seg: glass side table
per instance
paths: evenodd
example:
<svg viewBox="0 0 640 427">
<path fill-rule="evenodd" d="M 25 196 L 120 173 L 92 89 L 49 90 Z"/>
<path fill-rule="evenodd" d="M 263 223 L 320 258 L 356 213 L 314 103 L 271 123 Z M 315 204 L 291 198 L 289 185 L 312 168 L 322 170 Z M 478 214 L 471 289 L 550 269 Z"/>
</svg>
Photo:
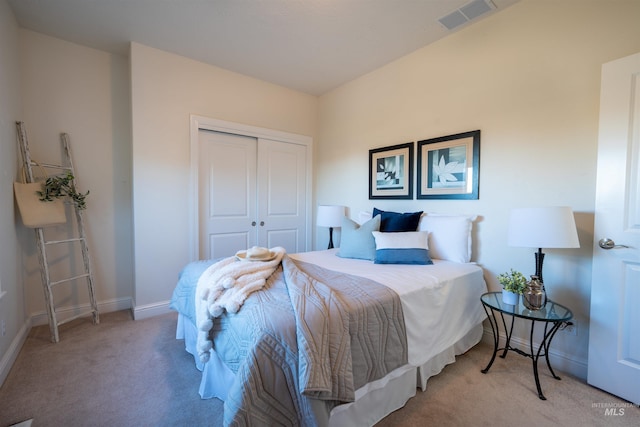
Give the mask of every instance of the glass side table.
<svg viewBox="0 0 640 427">
<path fill-rule="evenodd" d="M 573 316 L 571 311 L 566 307 L 547 299 L 547 305 L 539 310 L 529 310 L 521 304 L 514 305 L 504 304 L 501 292 L 490 292 L 481 295 L 481 302 L 491 324 L 494 340 L 494 352 L 486 368 L 480 371 L 486 374 L 491 367 L 498 352 L 502 350 L 501 358 L 505 358 L 509 350 L 513 351 L 524 356 L 532 359 L 534 376 L 539 398 L 543 400 L 547 400 L 542 392 L 538 372 L 538 359 L 544 355 L 548 367 L 553 377 L 558 380 L 562 379 L 554 373 L 549 361 L 549 347 L 554 336 L 559 329 L 571 324 L 570 320 Z M 514 322 L 516 317 L 532 321 L 529 342 L 529 353 L 523 351 L 510 345 Z M 535 350 L 533 339 L 536 322 L 544 322 L 544 331 L 543 340 Z M 506 335 L 506 342 L 504 348 L 499 348 L 500 337 L 496 311 L 499 315 Z M 505 315 L 511 318 L 511 323 L 508 329 L 505 319 Z"/>
</svg>

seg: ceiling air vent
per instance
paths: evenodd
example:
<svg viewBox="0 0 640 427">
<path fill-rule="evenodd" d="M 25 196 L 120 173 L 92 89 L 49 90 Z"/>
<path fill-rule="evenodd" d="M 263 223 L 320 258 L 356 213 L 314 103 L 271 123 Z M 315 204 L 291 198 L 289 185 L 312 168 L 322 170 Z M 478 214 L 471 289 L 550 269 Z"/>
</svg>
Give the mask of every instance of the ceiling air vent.
<svg viewBox="0 0 640 427">
<path fill-rule="evenodd" d="M 452 30 L 496 8 L 494 4 L 489 0 L 474 0 L 451 13 L 443 17 L 438 20 L 443 26 L 449 30 Z"/>
</svg>

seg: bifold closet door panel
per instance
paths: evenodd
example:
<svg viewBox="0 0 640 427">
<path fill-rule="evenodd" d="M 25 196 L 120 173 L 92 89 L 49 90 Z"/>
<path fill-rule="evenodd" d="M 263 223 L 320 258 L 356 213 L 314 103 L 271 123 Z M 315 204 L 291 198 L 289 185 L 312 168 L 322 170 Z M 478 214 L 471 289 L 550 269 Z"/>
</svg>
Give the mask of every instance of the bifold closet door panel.
<svg viewBox="0 0 640 427">
<path fill-rule="evenodd" d="M 230 256 L 239 251 L 258 244 L 256 218 L 257 206 L 256 202 L 257 180 L 256 175 L 257 139 L 252 137 L 201 130 L 199 140 L 198 198 L 199 218 L 199 244 L 200 258 L 209 259 Z"/>
<path fill-rule="evenodd" d="M 290 253 L 305 251 L 306 247 L 306 222 L 307 196 L 306 192 L 307 180 L 306 162 L 307 146 L 265 139 L 258 139 L 258 178 L 257 185 L 259 226 L 258 231 L 258 240 L 261 246 L 272 247 L 279 246 L 283 247 Z"/>
</svg>

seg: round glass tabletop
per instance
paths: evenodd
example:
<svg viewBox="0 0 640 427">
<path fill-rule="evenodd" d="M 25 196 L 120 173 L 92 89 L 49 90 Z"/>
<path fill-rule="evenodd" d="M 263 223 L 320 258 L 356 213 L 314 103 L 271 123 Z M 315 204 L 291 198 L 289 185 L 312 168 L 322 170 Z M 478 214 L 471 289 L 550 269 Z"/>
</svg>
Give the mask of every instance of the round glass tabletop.
<svg viewBox="0 0 640 427">
<path fill-rule="evenodd" d="M 532 320 L 550 322 L 558 322 L 569 321 L 573 316 L 571 310 L 560 304 L 547 300 L 546 306 L 538 310 L 531 310 L 526 308 L 519 299 L 519 304 L 513 305 L 507 304 L 502 301 L 502 292 L 487 292 L 480 297 L 483 304 L 497 311 L 518 317 Z"/>
</svg>

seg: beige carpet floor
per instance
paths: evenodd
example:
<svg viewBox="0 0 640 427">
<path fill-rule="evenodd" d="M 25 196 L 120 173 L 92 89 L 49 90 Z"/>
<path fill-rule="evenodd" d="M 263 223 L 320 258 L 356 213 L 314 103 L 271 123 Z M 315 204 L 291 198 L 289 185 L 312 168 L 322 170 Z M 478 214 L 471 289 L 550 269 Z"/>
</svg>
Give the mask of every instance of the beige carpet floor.
<svg viewBox="0 0 640 427">
<path fill-rule="evenodd" d="M 50 342 L 48 327 L 42 326 L 33 329 L 0 391 L 0 427 L 9 426 L 32 418 L 35 426 L 222 426 L 222 402 L 216 399 L 202 400 L 198 394 L 199 373 L 194 366 L 193 357 L 185 352 L 183 343 L 175 339 L 176 314 L 170 314 L 133 322 L 129 311 L 101 314 L 101 323 L 95 327 L 88 319 L 80 319 L 61 327 L 61 341 L 55 345 Z M 491 347 L 481 343 L 446 367 L 441 374 L 429 380 L 427 392 L 420 392 L 403 407 L 380 422 L 378 426 L 640 426 L 640 409 L 632 406 L 622 408 L 627 402 L 587 385 L 582 381 L 561 373 L 562 381 L 553 380 L 545 365 L 541 370 L 541 382 L 547 401 L 538 400 L 530 360 L 512 352 L 504 360 L 498 358 L 488 374 L 480 373 L 491 356 Z M 604 406 L 619 405 L 616 415 L 606 414 Z"/>
</svg>

